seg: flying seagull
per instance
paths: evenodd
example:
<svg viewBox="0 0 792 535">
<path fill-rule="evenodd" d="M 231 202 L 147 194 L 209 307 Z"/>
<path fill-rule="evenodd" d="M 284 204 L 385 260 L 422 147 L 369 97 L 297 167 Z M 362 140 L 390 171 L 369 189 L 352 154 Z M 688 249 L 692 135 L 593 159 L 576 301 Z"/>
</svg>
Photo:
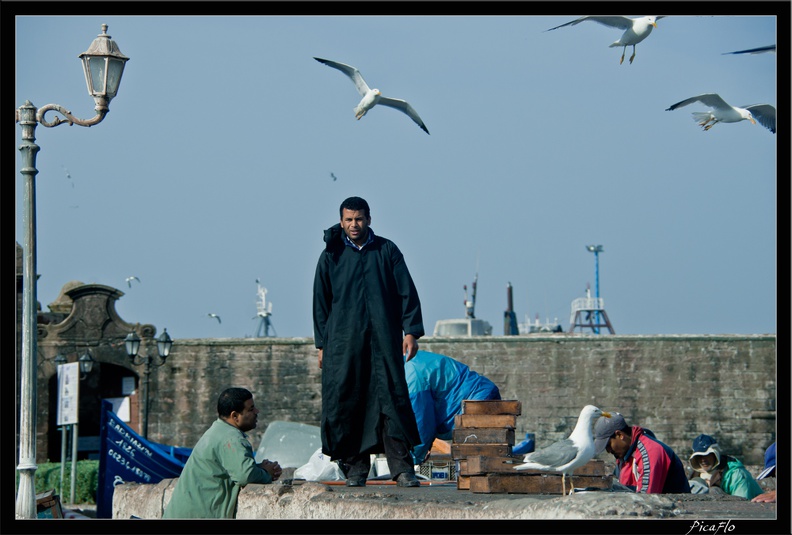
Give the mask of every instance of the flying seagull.
<svg viewBox="0 0 792 535">
<path fill-rule="evenodd" d="M 632 63 L 635 56 L 635 49 L 636 45 L 648 37 L 652 31 L 652 29 L 657 27 L 656 21 L 666 16 L 660 15 L 657 16 L 646 16 L 635 18 L 631 18 L 624 16 L 585 16 L 545 31 L 549 31 L 568 26 L 573 26 L 585 21 L 593 21 L 607 26 L 624 30 L 620 39 L 612 43 L 609 47 L 623 46 L 623 53 L 621 57 L 620 64 L 622 64 L 625 56 L 627 46 L 632 46 L 633 53 L 628 62 Z"/>
<path fill-rule="evenodd" d="M 334 182 L 335 180 L 336 182 L 337 178 L 332 171 L 330 174 Z"/>
<path fill-rule="evenodd" d="M 546 447 L 527 454 L 524 458 L 524 464 L 515 467 L 515 470 L 536 470 L 561 472 L 562 478 L 562 495 L 566 495 L 565 476 L 570 476 L 570 494 L 574 492 L 574 486 L 572 482 L 572 474 L 575 469 L 586 464 L 594 457 L 595 453 L 593 434 L 593 425 L 596 418 L 603 416 L 610 418 L 610 414 L 592 405 L 587 405 L 582 409 L 576 425 L 569 438 L 558 441 Z"/>
<path fill-rule="evenodd" d="M 222 323 L 221 320 L 221 318 L 216 314 L 212 313 L 208 313 L 207 316 L 213 318 L 214 318 L 219 322 L 217 323 Z"/>
<path fill-rule="evenodd" d="M 358 105 L 354 108 L 355 116 L 358 121 L 361 118 L 371 109 L 378 104 L 390 107 L 399 110 L 407 115 L 423 130 L 428 134 L 428 130 L 416 111 L 404 100 L 386 97 L 384 97 L 379 89 L 370 89 L 358 69 L 349 65 L 325 59 L 314 57 L 315 60 L 328 66 L 337 69 L 349 77 L 355 85 L 362 98 Z"/>
<path fill-rule="evenodd" d="M 752 55 L 764 53 L 770 53 L 768 52 L 776 53 L 776 44 L 771 45 L 749 49 L 736 51 L 732 52 L 724 53 L 721 55 L 736 54 L 752 54 Z"/>
<path fill-rule="evenodd" d="M 64 170 L 66 174 L 66 178 L 71 180 L 72 178 L 72 177 L 68 169 L 62 164 L 61 165 L 61 166 Z M 71 184 L 72 188 L 74 188 L 74 184 L 72 181 Z"/>
<path fill-rule="evenodd" d="M 139 278 L 135 276 L 129 276 L 131 277 L 127 277 L 125 280 L 130 288 L 132 287 L 132 282 L 133 280 L 137 280 L 139 283 L 141 282 Z"/>
<path fill-rule="evenodd" d="M 709 93 L 695 96 L 684 100 L 670 106 L 666 111 L 671 111 L 695 102 L 699 102 L 713 109 L 706 112 L 693 112 L 692 116 L 705 131 L 711 129 L 717 122 L 732 123 L 747 120 L 754 124 L 758 121 L 763 126 L 775 134 L 776 130 L 776 109 L 770 104 L 757 104 L 740 107 L 732 106 L 727 103 L 717 93 Z"/>
</svg>

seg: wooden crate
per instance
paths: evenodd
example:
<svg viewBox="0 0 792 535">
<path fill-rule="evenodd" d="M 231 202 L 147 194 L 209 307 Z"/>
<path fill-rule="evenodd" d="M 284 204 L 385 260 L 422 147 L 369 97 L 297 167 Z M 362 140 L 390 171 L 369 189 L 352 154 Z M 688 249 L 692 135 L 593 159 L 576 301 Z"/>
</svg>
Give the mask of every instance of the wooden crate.
<svg viewBox="0 0 792 535">
<path fill-rule="evenodd" d="M 452 436 L 452 442 L 458 444 L 507 444 L 513 446 L 515 442 L 515 430 L 512 428 L 480 428 L 454 428 Z"/>
<path fill-rule="evenodd" d="M 483 475 L 463 476 L 459 477 L 469 477 L 469 491 L 476 493 L 503 493 L 526 494 L 562 494 L 562 479 L 560 474 L 550 473 L 538 473 L 534 474 L 526 473 L 492 473 Z M 612 475 L 596 476 L 583 475 L 583 476 L 574 475 L 572 479 L 575 488 L 584 488 L 589 487 L 606 490 L 612 487 Z M 569 491 L 570 481 L 565 482 L 567 488 L 565 492 Z"/>
<path fill-rule="evenodd" d="M 507 444 L 452 444 L 451 449 L 451 455 L 456 460 L 465 459 L 471 456 L 506 457 L 511 456 L 511 446 Z"/>
<path fill-rule="evenodd" d="M 462 400 L 462 413 L 470 415 L 521 415 L 521 402 L 517 400 Z"/>
<path fill-rule="evenodd" d="M 460 473 L 467 475 L 482 475 L 490 473 L 499 474 L 507 474 L 516 473 L 524 475 L 540 475 L 545 474 L 558 475 L 560 479 L 560 473 L 535 470 L 515 470 L 523 461 L 523 456 L 487 457 L 489 456 L 470 456 L 466 459 L 464 471 L 460 468 Z M 573 477 L 577 480 L 577 476 L 590 476 L 599 477 L 612 474 L 607 468 L 604 461 L 597 459 L 593 459 L 586 464 L 575 469 Z"/>
<path fill-rule="evenodd" d="M 36 495 L 37 509 L 37 518 L 44 519 L 54 518 L 53 519 L 63 518 L 62 508 L 59 495 L 55 494 L 55 489 L 50 490 Z"/>
<path fill-rule="evenodd" d="M 498 414 L 494 415 L 482 414 L 459 414 L 454 417 L 454 429 L 465 428 L 516 428 L 516 415 Z"/>
</svg>

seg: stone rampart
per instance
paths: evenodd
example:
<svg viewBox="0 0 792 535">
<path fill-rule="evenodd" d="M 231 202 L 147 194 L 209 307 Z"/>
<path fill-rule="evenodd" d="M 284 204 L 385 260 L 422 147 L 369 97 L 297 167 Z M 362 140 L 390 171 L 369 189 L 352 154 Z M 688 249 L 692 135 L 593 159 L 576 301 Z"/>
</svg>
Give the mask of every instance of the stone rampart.
<svg viewBox="0 0 792 535">
<path fill-rule="evenodd" d="M 568 435 L 583 405 L 590 404 L 622 413 L 629 423 L 647 427 L 686 460 L 693 437 L 703 432 L 717 437 L 724 451 L 739 457 L 747 464 L 762 465 L 765 448 L 776 439 L 776 335 L 682 335 L 652 336 L 555 334 L 544 336 L 506 336 L 467 338 L 422 338 L 420 348 L 449 355 L 494 380 L 505 399 L 516 399 L 522 402 L 522 413 L 517 419 L 516 438 L 521 439 L 527 431 L 535 433 L 538 448 Z M 215 401 L 219 392 L 227 386 L 243 386 L 253 391 L 260 411 L 258 428 L 250 434 L 255 449 L 269 421 L 284 420 L 319 425 L 321 402 L 320 372 L 312 339 L 257 338 L 253 339 L 175 340 L 167 365 L 152 376 L 152 401 L 149 424 L 149 438 L 162 443 L 191 447 L 215 417 Z"/>
</svg>

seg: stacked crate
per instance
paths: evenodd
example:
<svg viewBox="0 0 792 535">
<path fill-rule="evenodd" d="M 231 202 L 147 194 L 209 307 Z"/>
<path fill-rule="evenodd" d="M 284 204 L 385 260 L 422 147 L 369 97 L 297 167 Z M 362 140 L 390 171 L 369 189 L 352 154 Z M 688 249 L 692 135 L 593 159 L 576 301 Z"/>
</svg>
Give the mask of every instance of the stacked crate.
<svg viewBox="0 0 792 535">
<path fill-rule="evenodd" d="M 461 490 L 470 490 L 471 480 L 468 459 L 473 457 L 502 458 L 511 459 L 515 436 L 516 419 L 521 413 L 521 402 L 516 400 L 462 400 L 462 413 L 455 417 L 455 425 L 452 437 L 451 455 L 457 464 L 457 488 Z"/>
<path fill-rule="evenodd" d="M 524 455 L 513 456 L 512 449 L 514 442 L 516 419 L 521 413 L 521 403 L 515 400 L 489 401 L 464 400 L 462 413 L 456 417 L 451 450 L 457 465 L 457 489 L 479 493 L 561 494 L 568 491 L 570 481 L 566 481 L 567 490 L 562 492 L 562 478 L 560 473 L 534 470 L 515 471 L 515 467 L 522 464 Z M 573 483 L 576 488 L 610 489 L 612 485 L 612 475 L 608 473 L 604 462 L 596 459 L 573 471 Z"/>
</svg>

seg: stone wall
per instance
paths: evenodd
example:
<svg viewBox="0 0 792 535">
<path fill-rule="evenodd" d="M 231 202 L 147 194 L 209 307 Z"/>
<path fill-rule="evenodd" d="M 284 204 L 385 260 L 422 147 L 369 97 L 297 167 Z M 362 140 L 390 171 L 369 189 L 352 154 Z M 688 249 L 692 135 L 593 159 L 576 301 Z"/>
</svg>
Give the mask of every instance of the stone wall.
<svg viewBox="0 0 792 535">
<path fill-rule="evenodd" d="M 762 465 L 765 448 L 776 439 L 776 335 L 716 335 L 633 336 L 556 334 L 541 336 L 421 339 L 420 348 L 449 355 L 492 379 L 499 387 L 504 399 L 516 399 L 522 402 L 522 413 L 517 419 L 516 435 L 520 441 L 526 432 L 535 432 L 538 448 L 569 435 L 584 404 L 594 404 L 606 410 L 622 412 L 629 423 L 648 427 L 686 460 L 693 437 L 703 432 L 717 437 L 724 451 L 740 457 L 746 464 Z M 152 400 L 148 435 L 153 441 L 191 447 L 215 417 L 215 401 L 220 391 L 228 386 L 244 386 L 253 392 L 260 411 L 258 428 L 250 434 L 255 449 L 268 423 L 277 419 L 319 425 L 321 402 L 320 372 L 312 339 L 259 338 L 255 339 L 175 340 L 167 365 L 152 374 Z"/>
</svg>

